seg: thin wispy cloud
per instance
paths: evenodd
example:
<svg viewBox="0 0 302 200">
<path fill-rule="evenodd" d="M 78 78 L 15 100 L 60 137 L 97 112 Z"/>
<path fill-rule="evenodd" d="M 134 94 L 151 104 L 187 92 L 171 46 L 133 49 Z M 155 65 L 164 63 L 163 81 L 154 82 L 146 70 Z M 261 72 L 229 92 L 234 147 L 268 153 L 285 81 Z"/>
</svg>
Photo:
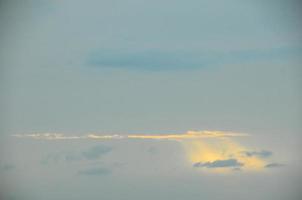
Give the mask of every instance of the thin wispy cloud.
<svg viewBox="0 0 302 200">
<path fill-rule="evenodd" d="M 276 168 L 283 167 L 286 165 L 279 163 L 270 163 L 266 165 L 265 168 Z"/>
<path fill-rule="evenodd" d="M 74 136 L 66 135 L 62 133 L 44 133 L 22 134 L 18 134 L 12 135 L 13 137 L 22 138 L 28 138 L 46 140 L 73 140 L 84 139 L 101 140 L 124 139 L 143 139 L 166 140 L 179 140 L 192 139 L 209 138 L 213 138 L 236 137 L 244 137 L 249 135 L 245 133 L 228 132 L 222 131 L 188 131 L 187 133 L 181 134 L 139 134 L 121 135 L 117 134 L 109 135 L 97 134 L 91 133 L 79 136 Z"/>
<path fill-rule="evenodd" d="M 244 165 L 244 164 L 239 162 L 235 159 L 229 159 L 225 160 L 216 160 L 212 162 L 206 162 L 204 163 L 200 162 L 194 163 L 193 167 L 198 167 L 213 168 L 230 167 L 240 167 Z"/>
<path fill-rule="evenodd" d="M 260 150 L 262 151 L 247 151 L 243 152 L 246 156 L 250 157 L 254 156 L 258 157 L 262 157 L 264 158 L 272 156 L 273 153 L 270 151 L 264 150 Z"/>
</svg>

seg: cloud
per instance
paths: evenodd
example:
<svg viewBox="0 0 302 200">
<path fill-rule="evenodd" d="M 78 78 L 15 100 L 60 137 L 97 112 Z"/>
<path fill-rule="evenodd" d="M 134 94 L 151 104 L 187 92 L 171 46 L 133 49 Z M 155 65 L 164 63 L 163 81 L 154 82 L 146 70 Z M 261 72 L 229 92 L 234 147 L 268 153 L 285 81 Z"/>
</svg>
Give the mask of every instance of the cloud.
<svg viewBox="0 0 302 200">
<path fill-rule="evenodd" d="M 89 160 L 97 159 L 101 157 L 103 155 L 111 151 L 112 149 L 111 147 L 99 145 L 93 147 L 87 151 L 83 152 L 82 155 L 83 157 Z"/>
<path fill-rule="evenodd" d="M 188 131 L 184 133 L 176 134 L 178 133 L 160 134 L 112 134 L 113 135 L 91 133 L 78 136 L 66 135 L 62 133 L 58 134 L 44 133 L 13 135 L 14 137 L 21 138 L 29 138 L 43 140 L 104 140 L 156 140 L 174 141 L 178 142 L 183 146 L 188 158 L 188 160 L 194 167 L 198 167 L 216 170 L 214 171 L 232 171 L 233 168 L 239 168 L 243 171 L 257 171 L 265 169 L 263 168 L 274 167 L 268 164 L 269 160 L 273 153 L 267 150 L 257 151 L 240 144 L 234 140 L 238 137 L 246 137 L 250 134 L 225 131 L 212 131 L 204 130 L 202 131 Z M 103 155 L 109 153 L 112 149 L 109 147 L 99 145 L 75 155 L 65 156 L 65 160 L 69 161 L 80 160 L 94 160 L 99 158 Z M 56 160 L 56 157 L 50 159 Z M 148 153 L 152 153 L 151 149 Z"/>
<path fill-rule="evenodd" d="M 243 63 L 276 59 L 285 58 L 294 56 L 295 57 L 301 56 L 302 49 L 298 47 L 282 47 L 284 48 L 260 49 L 245 50 L 224 52 L 182 52 L 150 50 L 141 50 L 137 51 L 125 50 L 109 50 L 103 49 L 96 51 L 90 55 L 87 61 L 87 65 L 105 68 L 115 68 L 156 71 L 162 70 L 189 69 L 202 68 L 214 65 L 221 64 Z"/>
<path fill-rule="evenodd" d="M 181 142 L 186 152 L 188 159 L 192 164 L 193 166 L 198 167 L 204 168 L 211 169 L 216 172 L 228 172 L 233 171 L 231 167 L 226 167 L 229 165 L 235 167 L 238 165 L 242 171 L 258 171 L 263 170 L 268 163 L 269 159 L 257 156 L 246 156 L 243 152 L 254 152 L 254 150 L 250 149 L 246 146 L 242 145 L 236 141 L 232 138 L 227 137 L 219 138 L 206 138 L 198 140 L 187 140 Z M 218 168 L 218 166 L 222 166 L 225 165 L 225 167 Z"/>
<path fill-rule="evenodd" d="M 272 156 L 272 152 L 271 151 L 263 150 L 261 151 L 247 151 L 243 152 L 246 156 L 251 157 L 255 156 L 258 157 L 266 158 Z"/>
<path fill-rule="evenodd" d="M 241 168 L 240 167 L 236 167 L 231 170 L 233 171 L 241 171 Z"/>
<path fill-rule="evenodd" d="M 286 166 L 284 164 L 276 163 L 270 163 L 266 165 L 265 164 L 265 168 L 276 168 Z"/>
<path fill-rule="evenodd" d="M 79 136 L 73 136 L 67 135 L 69 136 L 62 134 L 64 133 L 34 133 L 30 134 L 16 134 L 12 135 L 13 137 L 22 138 L 30 138 L 35 139 L 52 140 L 58 140 L 75 139 L 80 139 L 83 137 Z"/>
<path fill-rule="evenodd" d="M 16 134 L 12 135 L 13 137 L 20 138 L 30 138 L 40 140 L 72 140 L 89 139 L 118 139 L 123 138 L 123 136 L 117 135 L 100 135 L 94 134 L 80 135 L 73 135 L 61 133 L 33 133 L 29 134 Z"/>
<path fill-rule="evenodd" d="M 98 175 L 106 175 L 111 173 L 111 171 L 109 169 L 105 168 L 93 168 L 91 169 L 82 170 L 78 171 L 79 176 L 80 175 L 87 175 L 91 176 Z"/>
<path fill-rule="evenodd" d="M 80 136 L 68 135 L 66 135 L 62 133 L 44 133 L 22 134 L 18 134 L 12 135 L 13 137 L 22 138 L 29 138 L 43 140 L 74 140 L 85 139 L 100 140 L 123 139 L 145 139 L 168 140 L 179 140 L 190 139 L 211 138 L 215 138 L 236 137 L 240 137 L 249 136 L 247 135 L 249 134 L 224 131 L 210 131 L 207 130 L 203 131 L 187 131 L 186 133 L 178 134 L 141 134 L 121 135 L 115 134 L 111 135 L 107 135 L 93 134 L 92 133 Z"/>
<path fill-rule="evenodd" d="M 231 137 L 235 137 L 248 136 L 248 134 L 238 133 L 231 132 L 217 131 L 187 131 L 186 133 L 182 134 L 170 134 L 150 135 L 143 135 L 145 134 L 137 135 L 128 135 L 127 137 L 130 139 L 157 139 L 162 140 L 160 139 L 169 140 L 176 140 L 191 139 L 210 138 L 218 138 Z"/>
<path fill-rule="evenodd" d="M 212 162 L 206 162 L 204 163 L 200 162 L 194 163 L 193 167 L 199 167 L 212 168 L 216 168 L 233 167 L 240 167 L 244 165 L 243 163 L 239 162 L 235 159 L 228 159 L 226 160 L 216 160 Z"/>
</svg>

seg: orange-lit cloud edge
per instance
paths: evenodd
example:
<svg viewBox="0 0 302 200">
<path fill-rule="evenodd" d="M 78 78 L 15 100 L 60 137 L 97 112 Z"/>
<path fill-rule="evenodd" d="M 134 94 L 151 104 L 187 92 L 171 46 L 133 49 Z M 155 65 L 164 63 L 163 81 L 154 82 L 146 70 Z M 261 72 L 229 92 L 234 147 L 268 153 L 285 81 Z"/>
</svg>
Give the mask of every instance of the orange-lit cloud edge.
<svg viewBox="0 0 302 200">
<path fill-rule="evenodd" d="M 235 139 L 237 137 L 246 137 L 250 134 L 221 131 L 207 131 L 188 131 L 183 134 L 141 134 L 119 135 L 118 134 L 112 135 L 106 135 L 91 133 L 79 136 L 72 136 L 59 133 L 44 133 L 20 134 L 12 135 L 13 137 L 22 138 L 29 138 L 41 140 L 78 140 L 82 139 L 91 140 L 102 140 L 125 139 L 163 140 L 170 140 L 180 142 L 184 147 L 188 160 L 192 165 L 195 168 L 202 171 L 211 172 L 226 173 L 234 171 L 260 171 L 264 169 L 272 163 L 270 155 L 261 155 L 261 151 L 249 148 L 238 143 Z"/>
</svg>

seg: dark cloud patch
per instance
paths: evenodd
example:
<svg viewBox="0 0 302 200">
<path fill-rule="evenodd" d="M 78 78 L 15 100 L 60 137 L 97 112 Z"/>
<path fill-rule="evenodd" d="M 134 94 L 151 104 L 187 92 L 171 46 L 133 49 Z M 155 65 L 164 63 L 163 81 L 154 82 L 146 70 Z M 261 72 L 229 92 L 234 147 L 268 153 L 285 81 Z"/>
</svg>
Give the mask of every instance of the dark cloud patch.
<svg viewBox="0 0 302 200">
<path fill-rule="evenodd" d="M 257 157 L 266 158 L 272 156 L 273 153 L 271 151 L 263 150 L 261 151 L 245 151 L 243 152 L 245 156 L 246 155 L 247 157 L 251 157 L 255 156 Z"/>
<path fill-rule="evenodd" d="M 241 168 L 240 167 L 236 167 L 231 170 L 235 171 L 241 171 Z"/>
<path fill-rule="evenodd" d="M 284 164 L 276 163 L 270 163 L 266 165 L 265 164 L 265 168 L 276 168 L 286 166 Z"/>
<path fill-rule="evenodd" d="M 203 68 L 220 64 L 228 64 L 235 63 L 259 61 L 276 59 L 301 56 L 302 48 L 292 47 L 284 48 L 278 48 L 263 50 L 247 50 L 227 52 L 201 52 L 197 53 L 168 51 L 169 52 L 154 50 L 142 50 L 134 51 L 129 49 L 127 50 L 121 50 L 117 49 L 113 50 L 105 49 L 100 49 L 94 52 L 88 57 L 87 62 L 88 65 L 104 68 L 117 68 L 155 71 L 162 70 L 194 69 Z"/>
<path fill-rule="evenodd" d="M 79 176 L 80 175 L 86 175 L 90 176 L 101 175 L 107 175 L 111 173 L 112 172 L 108 169 L 106 168 L 93 168 L 91 169 L 82 170 L 78 171 Z"/>
<path fill-rule="evenodd" d="M 197 167 L 212 168 L 216 168 L 233 167 L 240 167 L 244 165 L 244 164 L 239 162 L 235 159 L 229 159 L 225 160 L 216 160 L 212 162 L 206 162 L 204 163 L 200 162 L 194 163 L 194 165 L 192 166 Z"/>
<path fill-rule="evenodd" d="M 95 146 L 90 149 L 89 150 L 82 153 L 82 156 L 87 159 L 90 160 L 98 159 L 99 158 L 103 155 L 111 151 L 112 149 L 111 147 L 98 145 L 99 146 Z"/>
</svg>

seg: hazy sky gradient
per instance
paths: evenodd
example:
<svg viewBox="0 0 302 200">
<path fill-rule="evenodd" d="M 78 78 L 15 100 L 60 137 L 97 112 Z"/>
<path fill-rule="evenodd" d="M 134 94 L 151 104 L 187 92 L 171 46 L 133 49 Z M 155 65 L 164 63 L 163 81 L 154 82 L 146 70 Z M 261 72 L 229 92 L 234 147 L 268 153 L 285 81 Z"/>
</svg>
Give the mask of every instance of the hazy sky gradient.
<svg viewBox="0 0 302 200">
<path fill-rule="evenodd" d="M 7 199 L 120 199 L 291 199 L 300 199 L 301 193 L 298 189 L 301 184 L 301 158 L 299 154 L 301 142 L 301 83 L 302 43 L 301 2 L 292 0 L 243 1 L 239 0 L 223 1 L 118 0 L 86 1 L 29 1 L 1 1 L 0 6 L 1 123 L 0 142 L 0 181 L 0 194 Z M 251 154 L 258 155 L 262 152 L 272 152 L 274 163 L 267 163 L 269 167 L 260 173 L 247 173 L 239 171 L 228 174 L 204 173 L 202 167 L 194 167 L 189 161 L 185 145 L 171 141 L 120 140 L 108 141 L 49 141 L 24 139 L 9 137 L 14 134 L 22 134 L 54 132 L 69 135 L 79 135 L 91 132 L 102 134 L 184 134 L 189 130 L 217 130 L 247 133 L 252 137 L 235 139 L 237 144 L 249 149 Z M 236 161 L 225 158 L 219 161 L 205 162 L 199 166 L 215 166 Z"/>
</svg>

